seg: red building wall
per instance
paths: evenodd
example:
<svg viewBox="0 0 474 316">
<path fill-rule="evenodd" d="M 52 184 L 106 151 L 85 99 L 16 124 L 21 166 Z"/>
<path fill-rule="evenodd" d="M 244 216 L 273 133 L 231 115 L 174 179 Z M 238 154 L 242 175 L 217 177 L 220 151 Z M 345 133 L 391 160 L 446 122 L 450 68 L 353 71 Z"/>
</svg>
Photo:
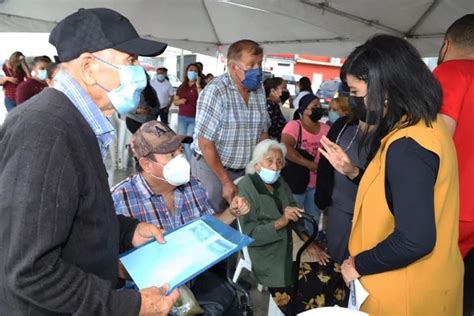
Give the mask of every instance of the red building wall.
<svg viewBox="0 0 474 316">
<path fill-rule="evenodd" d="M 313 80 L 313 74 L 318 73 L 323 75 L 322 81 L 327 80 L 335 78 L 339 78 L 340 70 L 341 67 L 340 64 L 331 64 L 331 57 L 327 56 L 298 55 L 296 61 L 294 65 L 294 74 L 305 76 Z M 292 54 L 276 54 L 271 56 L 273 57 L 291 59 L 295 60 L 296 55 Z M 341 64 L 345 61 L 341 58 L 340 62 Z"/>
<path fill-rule="evenodd" d="M 300 63 L 296 63 L 294 67 L 294 73 L 299 75 L 308 77 L 311 81 L 313 78 L 313 73 L 321 73 L 323 76 L 323 81 L 335 78 L 339 78 L 340 67 L 329 66 L 310 64 Z"/>
</svg>

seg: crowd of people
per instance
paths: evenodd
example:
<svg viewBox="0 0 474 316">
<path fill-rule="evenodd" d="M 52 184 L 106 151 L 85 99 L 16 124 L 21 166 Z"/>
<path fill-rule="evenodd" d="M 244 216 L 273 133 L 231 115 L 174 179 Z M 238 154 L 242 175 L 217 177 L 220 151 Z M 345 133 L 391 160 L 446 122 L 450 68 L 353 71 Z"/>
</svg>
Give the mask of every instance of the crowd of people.
<svg viewBox="0 0 474 316">
<path fill-rule="evenodd" d="M 432 73 L 410 42 L 390 35 L 376 35 L 354 49 L 344 62 L 340 75 L 345 94 L 331 100 L 327 115 L 306 76 L 298 80 L 296 97 L 290 96 L 285 79 L 275 77 L 262 80 L 263 48 L 255 41 L 244 39 L 229 45 L 226 72 L 220 76 L 204 75 L 201 62 L 186 65 L 182 83 L 175 92 L 168 79 L 167 68 L 159 67 L 151 78 L 138 63 L 138 56 L 159 56 L 168 44 L 140 38 L 129 20 L 111 9 L 82 9 L 61 20 L 52 31 L 49 40 L 57 50 L 57 64 L 47 56 L 34 57 L 30 66 L 21 52 L 14 52 L 3 66 L 4 77 L 0 81 L 5 93 L 5 106 L 9 113 L 0 131 L 0 315 L 167 315 L 179 298 L 179 290 L 169 293 L 167 284 L 138 290 L 118 261 L 118 255 L 153 239 L 164 244 L 163 234 L 204 216 L 212 215 L 227 225 L 238 227 L 255 241 L 248 247 L 254 279 L 267 288 L 284 314 L 291 315 L 317 307 L 348 304 L 350 287 L 357 278 L 370 295 L 360 309 L 372 315 L 473 315 L 474 311 L 474 200 L 471 193 L 474 170 L 474 150 L 468 141 L 473 134 L 474 101 L 474 14 L 465 15 L 453 23 L 447 31 L 440 51 L 438 67 Z M 186 283 L 206 315 L 243 315 L 234 289 L 228 285 L 226 268 L 221 263 Z M 117 112 L 123 117 L 132 135 L 131 146 L 137 172 L 110 188 L 104 163 L 116 132 L 107 117 Z M 309 244 L 300 266 L 295 266 L 293 251 L 319 231 L 318 238 Z M 169 110 L 172 105 L 178 106 L 178 131 L 169 128 Z M 295 110 L 292 119 L 287 121 L 280 108 L 288 99 Z M 302 220 L 303 213 L 313 217 L 316 226 Z M 301 283 L 297 293 L 290 291 L 295 282 Z M 299 280 L 293 280 L 294 268 L 299 270 Z M 86 21 L 92 29 L 81 27 Z"/>
</svg>

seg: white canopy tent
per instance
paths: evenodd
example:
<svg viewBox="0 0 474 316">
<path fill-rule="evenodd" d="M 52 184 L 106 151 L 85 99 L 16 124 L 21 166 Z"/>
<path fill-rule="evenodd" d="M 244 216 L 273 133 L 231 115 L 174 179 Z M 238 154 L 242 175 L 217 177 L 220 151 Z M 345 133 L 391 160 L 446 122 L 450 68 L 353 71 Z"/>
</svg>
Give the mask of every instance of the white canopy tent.
<svg viewBox="0 0 474 316">
<path fill-rule="evenodd" d="M 105 7 L 115 9 L 128 17 L 142 36 L 167 42 L 169 45 L 209 55 L 215 55 L 217 51 L 225 52 L 230 43 L 243 38 L 250 38 L 262 44 L 266 53 L 299 53 L 336 56 L 345 56 L 356 46 L 364 41 L 370 36 L 377 33 L 388 33 L 409 39 L 419 50 L 423 56 L 436 56 L 439 49 L 445 30 L 454 20 L 463 15 L 474 11 L 474 0 L 325 0 L 236 0 L 76 0 L 0 0 L 0 32 L 49 32 L 59 20 L 80 8 Z"/>
</svg>

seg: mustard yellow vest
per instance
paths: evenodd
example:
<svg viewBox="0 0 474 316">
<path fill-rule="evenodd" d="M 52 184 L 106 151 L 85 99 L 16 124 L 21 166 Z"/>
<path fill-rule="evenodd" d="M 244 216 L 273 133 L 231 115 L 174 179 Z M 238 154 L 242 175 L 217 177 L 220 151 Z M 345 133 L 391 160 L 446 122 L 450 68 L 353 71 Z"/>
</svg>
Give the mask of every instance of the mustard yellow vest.
<svg viewBox="0 0 474 316">
<path fill-rule="evenodd" d="M 463 263 L 458 244 L 459 196 L 457 163 L 455 149 L 450 135 L 440 116 L 431 127 L 427 127 L 423 121 L 413 126 L 393 131 L 382 140 L 380 148 L 366 170 L 359 187 L 355 205 L 353 222 L 349 245 L 350 254 L 354 255 L 374 247 L 392 233 L 395 226 L 394 217 L 390 211 L 386 200 L 385 189 L 385 175 L 387 152 L 391 143 L 403 137 L 410 137 L 427 150 L 436 153 L 440 160 L 439 169 L 434 189 L 436 232 L 436 243 L 432 252 L 406 267 L 382 273 L 360 277 L 360 281 L 370 294 L 360 309 L 372 316 L 381 315 L 446 315 L 453 316 L 462 314 L 463 275 Z"/>
</svg>

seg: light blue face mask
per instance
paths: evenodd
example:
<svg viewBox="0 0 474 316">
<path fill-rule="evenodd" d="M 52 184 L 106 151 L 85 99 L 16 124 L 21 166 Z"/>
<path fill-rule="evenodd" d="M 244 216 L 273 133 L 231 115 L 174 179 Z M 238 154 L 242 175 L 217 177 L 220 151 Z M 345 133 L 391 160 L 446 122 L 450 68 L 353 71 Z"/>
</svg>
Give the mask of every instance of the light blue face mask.
<svg viewBox="0 0 474 316">
<path fill-rule="evenodd" d="M 156 77 L 158 81 L 163 82 L 166 78 L 167 77 L 163 74 L 157 74 Z"/>
<path fill-rule="evenodd" d="M 45 69 L 37 71 L 37 76 L 39 80 L 44 81 L 46 80 L 47 76 L 47 71 Z"/>
<path fill-rule="evenodd" d="M 93 56 L 98 60 L 104 64 L 118 71 L 120 75 L 120 86 L 114 90 L 110 90 L 97 83 L 98 86 L 105 90 L 110 101 L 119 114 L 124 115 L 135 109 L 139 103 L 141 93 L 147 84 L 147 80 L 145 72 L 141 66 L 129 65 L 115 65 L 96 56 Z"/>
<path fill-rule="evenodd" d="M 334 123 L 338 118 L 339 120 L 340 116 L 337 112 L 333 111 L 329 111 L 328 114 L 328 118 L 331 123 Z"/>
<path fill-rule="evenodd" d="M 198 73 L 194 71 L 189 71 L 188 70 L 187 75 L 188 80 L 193 81 L 197 79 L 198 75 Z"/>
<path fill-rule="evenodd" d="M 268 184 L 272 184 L 276 182 L 278 179 L 280 175 L 280 171 L 273 171 L 273 170 L 262 167 L 261 168 L 260 172 L 258 172 L 258 174 L 264 183 Z"/>
</svg>

